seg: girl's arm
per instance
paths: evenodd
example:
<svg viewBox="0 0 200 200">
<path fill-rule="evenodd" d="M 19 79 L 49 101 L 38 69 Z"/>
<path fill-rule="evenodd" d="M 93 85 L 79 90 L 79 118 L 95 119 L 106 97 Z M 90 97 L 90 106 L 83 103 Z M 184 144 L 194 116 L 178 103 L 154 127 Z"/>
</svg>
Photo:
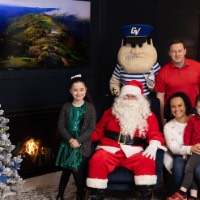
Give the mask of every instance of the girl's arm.
<svg viewBox="0 0 200 200">
<path fill-rule="evenodd" d="M 68 142 L 71 140 L 69 139 L 73 139 L 72 138 L 68 132 L 66 128 L 67 118 L 67 109 L 68 111 L 67 107 L 68 109 L 67 105 L 69 104 L 64 104 L 61 109 L 58 122 L 58 126 L 57 129 L 59 133 L 62 137 L 62 138 Z"/>
<path fill-rule="evenodd" d="M 194 128 L 194 124 L 195 116 L 194 116 L 190 117 L 190 118 L 185 129 L 184 134 L 184 143 L 186 146 L 190 146 L 191 145 L 191 141 Z M 200 154 L 200 143 L 198 143 L 192 146 L 191 147 L 191 152 L 198 154 Z"/>
<path fill-rule="evenodd" d="M 95 128 L 96 122 L 96 112 L 94 106 L 91 104 L 87 103 L 86 106 L 86 112 L 84 118 L 83 126 L 82 127 L 80 136 L 77 139 L 78 143 L 81 144 L 86 141 L 87 141 L 91 139 L 91 135 Z"/>
<path fill-rule="evenodd" d="M 187 146 L 191 145 L 191 140 L 193 125 L 193 119 L 195 118 L 191 117 L 190 118 L 186 126 L 184 133 L 184 145 L 188 145 Z"/>
</svg>

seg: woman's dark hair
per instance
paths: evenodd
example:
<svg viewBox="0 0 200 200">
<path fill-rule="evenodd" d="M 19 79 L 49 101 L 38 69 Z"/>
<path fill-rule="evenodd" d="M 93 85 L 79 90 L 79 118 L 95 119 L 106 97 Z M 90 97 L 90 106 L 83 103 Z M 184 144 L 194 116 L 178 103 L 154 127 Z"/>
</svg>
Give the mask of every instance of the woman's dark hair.
<svg viewBox="0 0 200 200">
<path fill-rule="evenodd" d="M 81 77 L 74 77 L 76 78 L 72 78 L 69 84 L 69 91 L 71 89 L 73 84 L 75 83 L 82 82 L 85 86 L 86 87 L 87 87 L 86 84 L 85 80 Z M 92 100 L 88 92 L 88 90 L 87 88 L 86 94 L 84 98 L 84 100 L 90 103 L 92 103 Z M 69 92 L 67 100 L 67 102 L 72 102 L 74 98 L 73 97 L 70 92 Z"/>
<path fill-rule="evenodd" d="M 171 112 L 171 108 L 170 104 L 171 100 L 178 97 L 182 98 L 182 99 L 184 102 L 186 109 L 186 115 L 189 116 L 187 115 L 191 114 L 192 108 L 190 100 L 188 96 L 183 92 L 177 92 L 175 93 L 168 99 L 164 109 L 165 117 L 167 120 L 168 121 L 169 121 L 174 118 L 174 117 Z"/>
</svg>

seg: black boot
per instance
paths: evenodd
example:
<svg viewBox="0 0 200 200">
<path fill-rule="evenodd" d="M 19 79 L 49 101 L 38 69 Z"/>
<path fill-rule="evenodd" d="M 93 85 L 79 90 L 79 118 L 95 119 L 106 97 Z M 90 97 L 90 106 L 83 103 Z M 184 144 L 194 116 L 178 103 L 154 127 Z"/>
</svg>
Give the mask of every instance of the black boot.
<svg viewBox="0 0 200 200">
<path fill-rule="evenodd" d="M 93 189 L 92 191 L 89 199 L 92 200 L 104 200 L 104 190 L 102 189 Z"/>
<path fill-rule="evenodd" d="M 67 169 L 63 169 L 62 174 L 60 180 L 58 191 L 58 196 L 57 194 L 56 200 L 63 200 L 64 198 L 63 199 L 65 189 L 69 180 L 71 174 L 71 170 Z"/>
<path fill-rule="evenodd" d="M 137 196 L 138 196 L 138 200 L 152 200 L 153 188 L 153 186 L 151 185 L 142 185 L 140 186 L 136 186 Z"/>
</svg>

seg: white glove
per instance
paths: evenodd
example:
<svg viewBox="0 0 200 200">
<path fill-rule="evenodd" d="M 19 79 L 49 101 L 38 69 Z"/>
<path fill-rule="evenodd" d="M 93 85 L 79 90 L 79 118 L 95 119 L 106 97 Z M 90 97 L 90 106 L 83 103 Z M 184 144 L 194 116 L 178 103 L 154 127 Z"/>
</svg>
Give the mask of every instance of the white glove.
<svg viewBox="0 0 200 200">
<path fill-rule="evenodd" d="M 155 160 L 156 158 L 156 153 L 158 148 L 163 150 L 166 151 L 168 150 L 163 146 L 162 146 L 160 142 L 156 140 L 151 140 L 153 141 L 150 141 L 149 145 L 145 150 L 142 155 L 146 157 L 149 157 L 150 155 L 150 159 L 151 159 Z"/>
<path fill-rule="evenodd" d="M 149 144 L 149 145 L 145 150 L 142 155 L 146 157 L 151 157 L 149 158 L 155 160 L 156 156 L 157 148 L 155 145 Z"/>
</svg>

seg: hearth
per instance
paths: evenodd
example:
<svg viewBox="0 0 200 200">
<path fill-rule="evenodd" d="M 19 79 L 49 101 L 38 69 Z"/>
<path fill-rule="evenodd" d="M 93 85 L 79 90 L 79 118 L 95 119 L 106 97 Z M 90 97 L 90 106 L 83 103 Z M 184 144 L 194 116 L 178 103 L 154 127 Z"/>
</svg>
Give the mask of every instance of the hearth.
<svg viewBox="0 0 200 200">
<path fill-rule="evenodd" d="M 55 163 L 56 156 L 59 144 L 60 139 L 57 133 L 57 125 L 60 107 L 55 107 L 53 108 L 36 108 L 29 110 L 13 112 L 5 111 L 5 115 L 10 121 L 8 125 L 10 129 L 9 131 L 11 143 L 15 145 L 15 149 L 12 151 L 14 156 L 21 155 L 23 159 L 19 172 L 20 175 L 24 178 L 46 173 L 56 170 Z"/>
</svg>

